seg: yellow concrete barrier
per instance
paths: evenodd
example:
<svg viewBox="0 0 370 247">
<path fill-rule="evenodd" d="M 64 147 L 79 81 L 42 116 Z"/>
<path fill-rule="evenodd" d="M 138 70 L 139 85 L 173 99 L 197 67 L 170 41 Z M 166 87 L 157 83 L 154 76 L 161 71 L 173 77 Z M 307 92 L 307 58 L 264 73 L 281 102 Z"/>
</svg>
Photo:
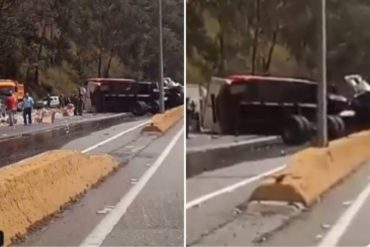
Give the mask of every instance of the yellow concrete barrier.
<svg viewBox="0 0 370 247">
<path fill-rule="evenodd" d="M 273 175 L 266 178 L 255 190 L 249 198 L 250 201 L 281 201 L 302 203 L 306 206 L 310 206 L 324 193 L 358 168 L 362 164 L 370 159 L 370 131 L 366 131 L 331 142 L 328 148 L 309 148 L 297 153 L 289 160 L 285 169 Z"/>
<path fill-rule="evenodd" d="M 145 127 L 144 127 L 143 131 L 148 132 L 159 132 L 163 133 L 165 132 L 173 126 L 180 120 L 183 118 L 184 114 L 184 109 L 183 105 L 178 107 L 174 108 L 167 111 L 161 114 L 156 114 L 152 119 L 150 124 Z"/>
<path fill-rule="evenodd" d="M 65 205 L 76 198 L 108 175 L 118 167 L 118 163 L 111 157 L 107 155 L 88 155 L 73 151 L 63 150 L 57 150 L 44 153 L 0 169 L 0 230 L 3 230 L 5 235 L 5 244 L 8 245 L 26 233 L 30 227 L 45 219 L 52 214 L 57 212 Z"/>
</svg>

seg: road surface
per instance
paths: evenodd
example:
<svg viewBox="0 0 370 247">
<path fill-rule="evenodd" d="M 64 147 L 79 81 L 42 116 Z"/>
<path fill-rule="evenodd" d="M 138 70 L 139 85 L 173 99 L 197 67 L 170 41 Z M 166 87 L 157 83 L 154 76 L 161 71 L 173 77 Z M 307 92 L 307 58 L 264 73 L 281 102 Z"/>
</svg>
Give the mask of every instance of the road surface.
<svg viewBox="0 0 370 247">
<path fill-rule="evenodd" d="M 248 198 L 257 185 L 261 178 L 270 173 L 281 168 L 289 158 L 290 154 L 284 156 L 274 155 L 274 151 L 269 151 L 267 159 L 250 160 L 222 169 L 201 174 L 186 181 L 187 187 L 187 200 L 186 204 L 187 216 L 187 244 L 191 246 L 335 246 L 366 246 L 370 244 L 370 236 L 369 232 L 370 226 L 370 162 L 322 197 L 320 202 L 308 210 L 300 211 L 284 206 L 277 206 L 267 213 L 256 210 L 256 205 L 247 203 Z M 291 153 L 296 152 L 293 147 Z"/>
<path fill-rule="evenodd" d="M 76 246 L 87 244 L 93 246 L 141 246 L 145 245 L 162 246 L 182 246 L 184 235 L 183 231 L 184 177 L 184 169 L 183 158 L 184 154 L 183 127 L 180 122 L 166 134 L 161 136 L 151 134 L 141 133 L 142 125 L 148 120 L 140 120 L 116 125 L 109 128 L 94 132 L 89 135 L 70 141 L 61 148 L 75 149 L 91 153 L 106 153 L 110 154 L 120 161 L 122 167 L 114 174 L 96 188 L 91 190 L 80 200 L 39 228 L 29 234 L 21 245 L 26 246 Z"/>
<path fill-rule="evenodd" d="M 250 140 L 256 139 L 260 136 L 252 135 L 241 135 L 237 136 L 233 135 L 217 135 L 198 133 L 190 133 L 188 138 L 186 142 L 187 148 L 187 150 L 198 149 L 205 149 L 219 146 L 221 145 L 234 144 Z"/>
<path fill-rule="evenodd" d="M 320 203 L 316 204 L 308 211 L 301 214 L 295 218 L 285 227 L 273 234 L 263 245 L 272 246 L 283 246 L 287 245 L 304 246 L 366 246 L 370 244 L 370 219 L 370 163 L 367 163 L 356 172 L 345 180 L 322 198 Z"/>
<path fill-rule="evenodd" d="M 95 114 L 87 113 L 82 116 L 63 117 L 55 120 L 54 124 L 33 123 L 32 125 L 26 126 L 22 124 L 15 125 L 15 127 L 10 127 L 5 124 L 0 125 L 0 140 L 24 135 L 28 135 L 36 132 L 45 131 L 74 124 L 82 124 L 88 122 L 96 121 L 101 120 L 112 119 L 121 117 L 123 119 L 125 118 L 136 119 L 129 114 L 125 113 L 111 114 L 113 113 L 101 113 Z"/>
</svg>

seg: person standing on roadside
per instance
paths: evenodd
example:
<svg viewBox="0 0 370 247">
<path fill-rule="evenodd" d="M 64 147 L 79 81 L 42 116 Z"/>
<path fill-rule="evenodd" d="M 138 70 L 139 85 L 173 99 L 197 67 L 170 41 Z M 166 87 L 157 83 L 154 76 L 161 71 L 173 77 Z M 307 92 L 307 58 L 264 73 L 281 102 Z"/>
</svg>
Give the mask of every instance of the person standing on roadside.
<svg viewBox="0 0 370 247">
<path fill-rule="evenodd" d="M 64 95 L 65 94 L 60 94 L 59 99 L 60 104 L 60 108 L 64 108 L 66 105 L 66 99 Z"/>
<path fill-rule="evenodd" d="M 6 107 L 8 112 L 9 120 L 9 126 L 14 126 L 15 122 L 15 115 L 17 108 L 17 100 L 14 94 L 13 95 L 13 91 L 10 91 L 6 99 Z"/>
<path fill-rule="evenodd" d="M 28 94 L 27 92 L 23 100 L 23 115 L 24 123 L 25 125 L 30 124 L 31 126 L 32 122 L 32 111 L 34 103 L 33 98 L 29 96 L 29 92 Z M 28 123 L 27 121 L 28 119 Z"/>
<path fill-rule="evenodd" d="M 78 109 L 77 111 L 79 116 L 82 116 L 83 114 L 83 96 L 79 90 L 79 93 L 77 97 L 78 97 L 77 100 L 78 104 L 77 102 Z"/>
<path fill-rule="evenodd" d="M 49 109 L 51 106 L 51 98 L 50 94 L 47 94 L 47 108 Z"/>
</svg>

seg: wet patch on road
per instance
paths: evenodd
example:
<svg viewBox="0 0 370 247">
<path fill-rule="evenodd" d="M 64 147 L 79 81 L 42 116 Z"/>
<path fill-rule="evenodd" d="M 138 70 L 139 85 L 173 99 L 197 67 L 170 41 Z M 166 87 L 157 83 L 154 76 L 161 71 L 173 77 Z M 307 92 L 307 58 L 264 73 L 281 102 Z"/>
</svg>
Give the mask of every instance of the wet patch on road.
<svg viewBox="0 0 370 247">
<path fill-rule="evenodd" d="M 21 160 L 38 154 L 46 151 L 60 148 L 72 140 L 86 136 L 96 131 L 111 127 L 111 126 L 126 122 L 136 121 L 136 118 L 124 116 L 121 116 L 117 118 L 100 119 L 98 120 L 79 123 L 68 124 L 44 131 L 40 131 L 5 140 L 0 140 L 0 167 L 2 167 Z"/>
</svg>

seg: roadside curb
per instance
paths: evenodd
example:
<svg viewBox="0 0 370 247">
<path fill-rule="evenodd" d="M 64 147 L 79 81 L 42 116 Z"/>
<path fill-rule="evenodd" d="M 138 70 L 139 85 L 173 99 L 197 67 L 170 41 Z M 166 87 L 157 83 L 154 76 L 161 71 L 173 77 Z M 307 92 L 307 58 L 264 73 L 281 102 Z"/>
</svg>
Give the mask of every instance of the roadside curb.
<svg viewBox="0 0 370 247">
<path fill-rule="evenodd" d="M 200 174 L 204 172 L 219 169 L 225 167 L 231 166 L 235 164 L 239 163 L 247 159 L 251 151 L 254 152 L 258 149 L 268 148 L 268 147 L 282 144 L 281 137 L 262 137 L 259 138 L 231 143 L 217 145 L 210 147 L 205 147 L 189 148 L 186 154 L 186 174 L 187 178 L 189 178 Z"/>
</svg>

